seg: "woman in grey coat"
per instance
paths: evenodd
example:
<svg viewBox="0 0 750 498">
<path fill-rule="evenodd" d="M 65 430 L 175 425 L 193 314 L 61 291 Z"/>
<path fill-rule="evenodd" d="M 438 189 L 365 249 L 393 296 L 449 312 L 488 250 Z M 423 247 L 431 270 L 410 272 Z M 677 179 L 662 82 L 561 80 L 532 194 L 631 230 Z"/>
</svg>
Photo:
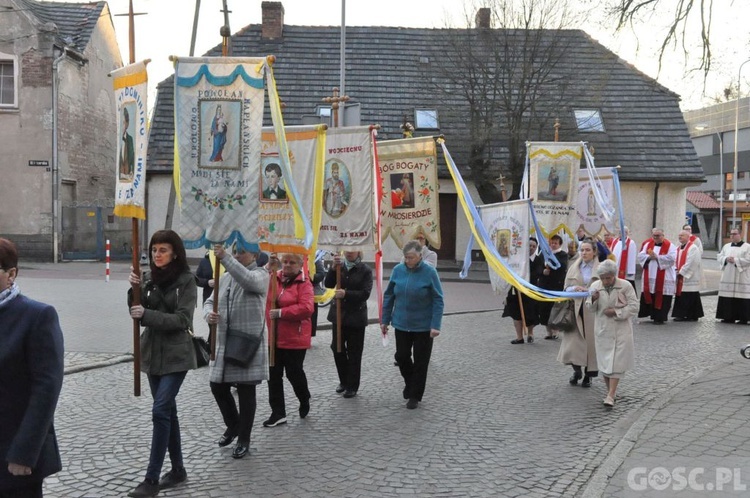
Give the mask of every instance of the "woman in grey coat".
<svg viewBox="0 0 750 498">
<path fill-rule="evenodd" d="M 267 354 L 268 349 L 265 329 L 265 304 L 269 280 L 269 271 L 256 265 L 258 253 L 245 250 L 239 244 L 233 249 L 234 257 L 226 252 L 222 245 L 215 246 L 215 254 L 227 271 L 219 281 L 219 313 L 213 313 L 214 296 L 209 297 L 204 304 L 204 317 L 210 325 L 218 324 L 216 359 L 210 363 L 210 386 L 226 426 L 226 430 L 217 442 L 220 447 L 228 446 L 236 437 L 238 441 L 232 453 L 233 458 L 242 458 L 248 453 L 250 436 L 256 412 L 256 385 L 268 378 L 269 368 Z M 249 364 L 243 366 L 225 359 L 227 331 L 229 327 L 234 331 L 253 336 L 260 336 L 260 346 Z M 232 385 L 236 385 L 239 399 L 239 411 L 230 390 Z"/>
</svg>

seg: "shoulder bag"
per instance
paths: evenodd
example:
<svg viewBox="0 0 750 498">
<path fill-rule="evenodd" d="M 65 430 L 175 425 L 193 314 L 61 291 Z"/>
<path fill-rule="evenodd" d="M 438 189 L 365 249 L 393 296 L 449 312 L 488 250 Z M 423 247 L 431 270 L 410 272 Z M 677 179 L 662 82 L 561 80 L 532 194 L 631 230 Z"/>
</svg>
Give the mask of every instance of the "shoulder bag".
<svg viewBox="0 0 750 498">
<path fill-rule="evenodd" d="M 567 332 L 575 330 L 577 326 L 575 312 L 575 302 L 571 299 L 566 299 L 568 300 L 555 302 L 552 308 L 547 324 L 550 328 Z"/>
<path fill-rule="evenodd" d="M 262 336 L 264 325 L 261 328 L 261 334 L 255 335 L 246 333 L 237 329 L 233 329 L 230 324 L 231 308 L 231 302 L 228 291 L 227 296 L 228 301 L 227 322 L 226 341 L 224 353 L 224 358 L 227 363 L 243 367 L 249 366 L 257 352 L 262 342 Z"/>
</svg>

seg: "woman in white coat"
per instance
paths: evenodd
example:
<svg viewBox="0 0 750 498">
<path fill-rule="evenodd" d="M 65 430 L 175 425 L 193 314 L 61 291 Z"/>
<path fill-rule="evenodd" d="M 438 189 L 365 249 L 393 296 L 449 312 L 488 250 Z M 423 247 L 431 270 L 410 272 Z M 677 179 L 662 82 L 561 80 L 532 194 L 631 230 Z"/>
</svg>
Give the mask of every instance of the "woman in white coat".
<svg viewBox="0 0 750 498">
<path fill-rule="evenodd" d="M 572 366 L 574 373 L 568 382 L 572 385 L 576 385 L 581 380 L 581 387 L 591 387 L 591 377 L 598 377 L 594 337 L 594 320 L 592 312 L 584 306 L 584 298 L 574 299 L 577 325 L 575 329 L 564 333 L 557 359 L 561 363 Z M 597 246 L 591 239 L 587 239 L 580 243 L 579 256 L 569 267 L 565 281 L 565 290 L 569 292 L 587 292 L 590 283 L 598 278 L 595 270 L 599 264 L 597 256 Z"/>
<path fill-rule="evenodd" d="M 598 368 L 602 372 L 608 392 L 603 404 L 608 407 L 614 406 L 618 384 L 625 372 L 634 367 L 634 348 L 632 319 L 638 313 L 639 301 L 633 288 L 628 281 L 617 278 L 618 267 L 614 262 L 608 260 L 601 263 L 596 270 L 600 280 L 593 283 L 590 288 L 591 293 L 585 306 L 595 313 L 595 345 Z"/>
</svg>

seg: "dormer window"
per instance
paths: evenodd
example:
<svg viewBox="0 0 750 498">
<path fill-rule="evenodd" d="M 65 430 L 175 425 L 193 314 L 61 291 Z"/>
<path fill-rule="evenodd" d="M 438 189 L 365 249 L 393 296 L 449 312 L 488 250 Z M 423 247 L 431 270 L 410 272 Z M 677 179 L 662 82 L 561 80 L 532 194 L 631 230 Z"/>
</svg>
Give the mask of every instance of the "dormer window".
<svg viewBox="0 0 750 498">
<path fill-rule="evenodd" d="M 591 109 L 584 109 L 582 110 L 574 110 L 577 127 L 579 132 L 603 132 L 605 131 L 601 115 L 599 110 Z"/>
<path fill-rule="evenodd" d="M 433 109 L 415 109 L 415 120 L 414 120 L 416 129 L 433 130 L 439 130 L 439 123 L 437 110 Z"/>
</svg>

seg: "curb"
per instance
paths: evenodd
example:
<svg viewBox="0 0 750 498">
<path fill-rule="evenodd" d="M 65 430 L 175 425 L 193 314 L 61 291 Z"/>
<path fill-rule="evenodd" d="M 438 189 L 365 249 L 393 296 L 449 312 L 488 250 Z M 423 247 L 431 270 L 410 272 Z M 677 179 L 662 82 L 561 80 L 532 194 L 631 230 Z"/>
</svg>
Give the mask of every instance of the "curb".
<svg viewBox="0 0 750 498">
<path fill-rule="evenodd" d="M 102 368 L 115 365 L 120 363 L 131 362 L 134 360 L 133 355 L 122 355 L 106 360 L 79 365 L 64 369 L 64 375 L 72 374 L 94 369 Z"/>
<path fill-rule="evenodd" d="M 735 361 L 727 361 L 718 365 L 700 370 L 688 378 L 672 387 L 658 398 L 641 409 L 641 415 L 634 421 L 629 429 L 589 479 L 581 495 L 582 498 L 598 498 L 603 496 L 609 481 L 621 466 L 636 443 L 639 437 L 656 414 L 668 404 L 673 398 L 687 387 L 706 375 L 735 363 Z"/>
<path fill-rule="evenodd" d="M 503 311 L 503 308 L 494 308 L 490 309 L 475 310 L 467 311 L 463 311 L 447 312 L 442 315 L 445 316 L 449 316 L 469 314 L 480 313 L 486 313 L 499 311 Z M 332 330 L 332 323 L 328 322 L 328 323 L 318 325 L 317 330 Z M 376 318 L 368 318 L 368 325 L 379 324 L 379 318 L 375 317 Z"/>
</svg>

